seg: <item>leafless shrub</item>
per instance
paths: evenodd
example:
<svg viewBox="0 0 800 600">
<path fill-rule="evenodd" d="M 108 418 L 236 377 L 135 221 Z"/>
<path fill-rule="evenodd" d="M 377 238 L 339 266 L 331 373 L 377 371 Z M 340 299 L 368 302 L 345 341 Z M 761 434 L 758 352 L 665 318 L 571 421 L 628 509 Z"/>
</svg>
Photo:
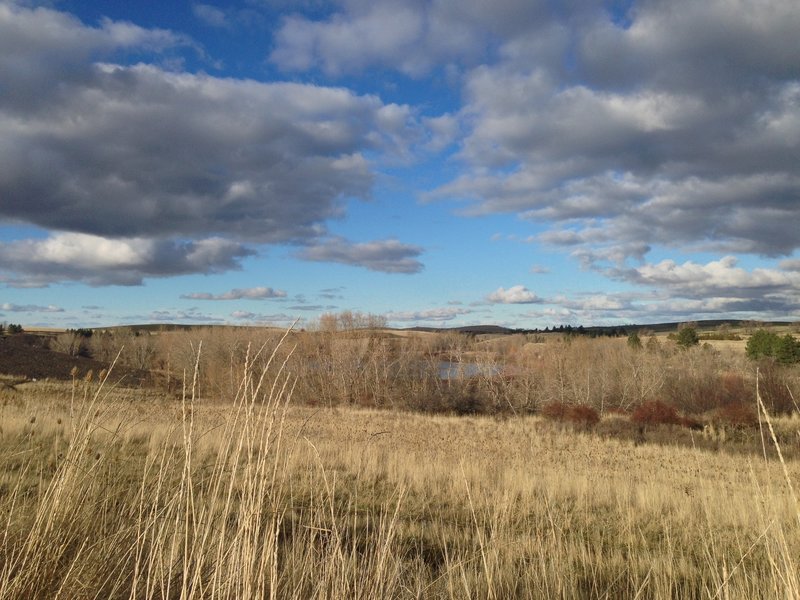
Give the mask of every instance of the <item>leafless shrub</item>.
<svg viewBox="0 0 800 600">
<path fill-rule="evenodd" d="M 85 356 L 89 354 L 89 345 L 85 337 L 74 332 L 64 332 L 50 339 L 49 346 L 51 350 L 64 353 L 70 356 Z"/>
</svg>

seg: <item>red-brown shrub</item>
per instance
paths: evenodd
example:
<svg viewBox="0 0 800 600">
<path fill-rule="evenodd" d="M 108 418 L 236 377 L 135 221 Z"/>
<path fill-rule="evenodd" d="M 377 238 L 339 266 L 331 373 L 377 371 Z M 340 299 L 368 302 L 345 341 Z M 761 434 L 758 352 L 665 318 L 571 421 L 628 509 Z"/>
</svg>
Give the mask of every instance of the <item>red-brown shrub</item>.
<svg viewBox="0 0 800 600">
<path fill-rule="evenodd" d="M 600 416 L 597 410 L 590 406 L 585 404 L 571 406 L 567 414 L 567 419 L 575 425 L 587 429 L 597 424 L 600 420 Z"/>
<path fill-rule="evenodd" d="M 631 416 L 631 420 L 642 425 L 673 424 L 681 424 L 681 419 L 676 409 L 672 406 L 664 402 L 657 400 L 645 402 L 639 405 L 633 412 Z"/>
<path fill-rule="evenodd" d="M 717 417 L 721 422 L 738 427 L 754 427 L 758 425 L 758 416 L 756 411 L 754 405 L 737 402 L 728 404 L 720 408 L 717 412 Z"/>
<path fill-rule="evenodd" d="M 554 401 L 544 404 L 540 411 L 543 417 L 551 420 L 563 422 L 567 421 L 578 427 L 587 429 L 597 424 L 600 420 L 600 416 L 597 410 L 591 406 L 586 404 L 569 405 L 563 402 Z"/>
<path fill-rule="evenodd" d="M 570 406 L 563 402 L 553 401 L 544 404 L 542 407 L 540 412 L 542 416 L 550 420 L 562 421 L 566 420 Z"/>
</svg>

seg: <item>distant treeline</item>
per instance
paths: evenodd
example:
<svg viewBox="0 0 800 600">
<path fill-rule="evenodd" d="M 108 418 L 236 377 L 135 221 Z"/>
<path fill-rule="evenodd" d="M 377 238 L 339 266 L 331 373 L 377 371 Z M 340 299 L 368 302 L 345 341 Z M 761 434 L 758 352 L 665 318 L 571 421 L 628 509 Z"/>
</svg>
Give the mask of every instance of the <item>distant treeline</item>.
<svg viewBox="0 0 800 600">
<path fill-rule="evenodd" d="M 24 331 L 22 326 L 18 324 L 8 323 L 9 324 L 4 323 L 0 323 L 0 335 L 7 333 L 11 335 L 22 333 Z"/>
<path fill-rule="evenodd" d="M 556 325 L 543 328 L 512 328 L 490 325 L 479 325 L 450 328 L 415 327 L 409 329 L 415 331 L 442 332 L 455 332 L 473 335 L 485 335 L 538 334 L 557 333 L 567 335 L 587 336 L 592 338 L 601 337 L 625 337 L 634 332 L 641 334 L 642 332 L 663 333 L 673 332 L 688 324 L 683 322 L 666 322 L 649 324 L 629 324 L 612 326 Z M 716 330 L 712 336 L 704 335 L 702 339 L 737 339 L 735 334 L 724 330 L 731 328 L 742 328 L 751 332 L 767 326 L 787 326 L 799 323 L 787 321 L 748 321 L 724 319 L 694 321 L 689 324 L 699 331 Z"/>
</svg>

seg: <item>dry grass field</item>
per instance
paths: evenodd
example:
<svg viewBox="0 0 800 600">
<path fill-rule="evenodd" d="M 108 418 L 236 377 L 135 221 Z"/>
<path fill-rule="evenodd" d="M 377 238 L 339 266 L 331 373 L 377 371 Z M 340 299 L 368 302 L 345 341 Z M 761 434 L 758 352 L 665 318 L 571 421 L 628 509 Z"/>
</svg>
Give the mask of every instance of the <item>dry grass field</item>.
<svg viewBox="0 0 800 600">
<path fill-rule="evenodd" d="M 648 425 L 639 438 L 615 433 L 630 428 L 630 415 L 608 409 L 592 427 L 545 419 L 536 410 L 462 416 L 359 404 L 299 402 L 308 372 L 291 371 L 290 339 L 268 341 L 255 359 L 253 347 L 227 371 L 217 366 L 216 377 L 229 377 L 226 386 L 211 387 L 200 370 L 181 379 L 181 393 L 114 386 L 114 370 L 104 383 L 77 377 L 71 382 L 31 382 L 0 390 L 0 599 L 60 598 L 786 598 L 800 598 L 800 510 L 796 487 L 800 485 L 800 421 L 796 416 L 762 417 L 754 430 L 710 425 L 696 431 L 677 425 Z M 535 359 L 517 343 L 504 351 L 519 362 L 544 360 L 556 375 L 577 356 L 586 368 L 547 392 L 569 399 L 592 396 L 601 385 L 590 345 L 545 348 Z M 625 346 L 597 341 L 608 364 L 611 350 L 627 353 Z M 648 382 L 647 364 L 620 354 Z M 690 363 L 701 373 L 708 358 L 699 352 Z M 233 381 L 233 394 L 220 396 Z M 586 372 L 594 379 L 582 387 Z M 687 360 L 664 355 L 663 361 Z"/>
</svg>

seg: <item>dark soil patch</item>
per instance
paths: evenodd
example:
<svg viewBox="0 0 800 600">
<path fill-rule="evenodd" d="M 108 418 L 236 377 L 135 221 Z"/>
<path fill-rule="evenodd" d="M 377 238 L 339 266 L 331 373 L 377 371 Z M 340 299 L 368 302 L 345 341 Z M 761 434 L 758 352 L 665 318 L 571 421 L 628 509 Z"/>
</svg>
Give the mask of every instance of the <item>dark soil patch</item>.
<svg viewBox="0 0 800 600">
<path fill-rule="evenodd" d="M 91 370 L 96 378 L 102 370 L 110 368 L 108 364 L 81 356 L 74 356 L 50 350 L 46 336 L 24 333 L 7 336 L 0 336 L 0 374 L 12 376 L 13 378 L 71 380 L 73 367 L 77 369 L 76 377 L 83 378 Z M 148 372 L 115 368 L 112 377 L 115 383 L 120 381 L 127 386 L 140 386 L 149 382 L 151 378 Z"/>
</svg>

